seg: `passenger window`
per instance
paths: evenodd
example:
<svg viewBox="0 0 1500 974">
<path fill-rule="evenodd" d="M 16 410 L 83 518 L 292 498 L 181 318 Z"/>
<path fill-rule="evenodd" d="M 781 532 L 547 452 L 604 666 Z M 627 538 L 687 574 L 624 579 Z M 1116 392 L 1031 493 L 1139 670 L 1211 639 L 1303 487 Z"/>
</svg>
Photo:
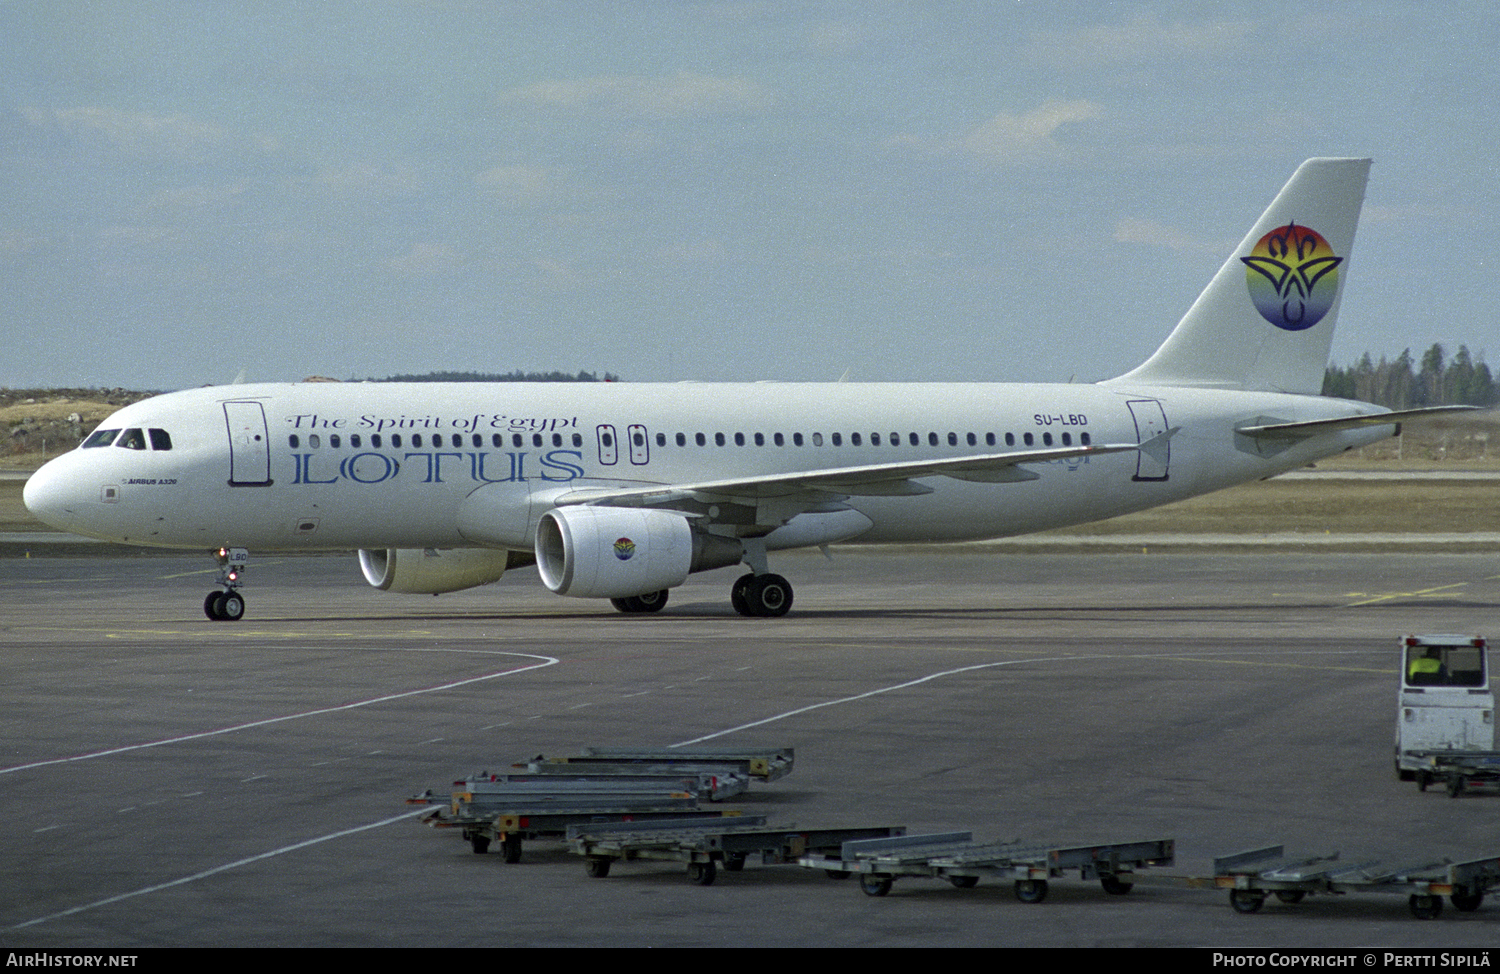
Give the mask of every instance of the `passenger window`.
<svg viewBox="0 0 1500 974">
<path fill-rule="evenodd" d="M 666 434 L 659 432 L 656 435 L 656 445 L 663 448 L 666 444 Z"/>
<path fill-rule="evenodd" d="M 483 442 L 483 438 L 481 434 L 476 433 L 472 435 L 471 440 L 473 447 L 478 448 L 482 447 Z"/>
<path fill-rule="evenodd" d="M 329 444 L 331 448 L 338 449 L 341 445 L 341 437 L 337 434 L 331 434 L 329 438 Z"/>
<path fill-rule="evenodd" d="M 821 432 L 815 432 L 812 436 L 812 445 L 815 447 L 821 447 L 823 444 L 823 438 Z"/>
<path fill-rule="evenodd" d="M 734 435 L 734 441 L 736 446 L 745 446 L 745 438 L 743 432 L 736 432 Z"/>
<path fill-rule="evenodd" d="M 377 449 L 382 447 L 382 435 L 378 433 L 376 434 L 372 434 L 372 447 Z"/>
<path fill-rule="evenodd" d="M 831 434 L 831 442 L 833 446 L 842 446 L 842 435 L 836 432 Z"/>
<path fill-rule="evenodd" d="M 513 447 L 520 448 L 524 446 L 524 439 L 521 433 L 514 433 L 512 439 Z"/>
<path fill-rule="evenodd" d="M 1064 446 L 1071 446 L 1071 433 L 1064 432 L 1061 436 L 1061 441 Z"/>
<path fill-rule="evenodd" d="M 714 436 L 715 444 L 721 447 L 725 445 L 726 441 L 725 434 L 721 432 L 716 432 Z"/>
<path fill-rule="evenodd" d="M 939 438 L 937 432 L 929 432 L 928 437 L 929 446 L 939 446 Z"/>
<path fill-rule="evenodd" d="M 911 446 L 920 446 L 920 438 L 918 433 L 913 432 L 909 434 L 909 442 Z"/>
<path fill-rule="evenodd" d="M 784 435 L 778 431 L 773 437 L 773 441 L 776 446 L 784 446 Z"/>
<path fill-rule="evenodd" d="M 1045 432 L 1043 435 L 1043 444 L 1049 447 L 1053 445 L 1053 435 L 1049 432 Z"/>
<path fill-rule="evenodd" d="M 800 447 L 804 445 L 804 438 L 802 433 L 798 432 L 793 434 L 793 445 Z"/>
<path fill-rule="evenodd" d="M 675 435 L 675 442 L 678 447 L 684 447 L 686 444 L 686 435 L 680 432 Z"/>
<path fill-rule="evenodd" d="M 996 446 L 996 435 L 992 432 L 986 433 L 986 444 L 989 446 Z"/>
<path fill-rule="evenodd" d="M 494 448 L 504 448 L 504 434 L 496 433 L 491 435 L 491 443 Z"/>
<path fill-rule="evenodd" d="M 300 440 L 298 434 L 290 434 L 288 438 L 288 444 L 290 448 L 295 449 L 299 448 L 300 444 Z"/>
<path fill-rule="evenodd" d="M 958 438 L 956 432 L 949 432 L 947 436 L 948 445 L 953 446 L 958 446 Z"/>
<path fill-rule="evenodd" d="M 583 444 L 582 434 L 578 433 L 573 433 L 571 438 L 572 444 L 575 448 L 581 448 Z"/>
<path fill-rule="evenodd" d="M 398 449 L 402 447 L 402 439 L 400 434 L 393 434 L 391 438 L 392 446 Z"/>
<path fill-rule="evenodd" d="M 362 439 L 360 434 L 351 434 L 350 439 L 350 444 L 353 449 L 360 449 L 362 446 Z"/>
<path fill-rule="evenodd" d="M 134 450 L 146 450 L 145 436 L 142 430 L 138 428 L 130 428 L 122 435 L 116 446 Z"/>
<path fill-rule="evenodd" d="M 852 446 L 860 446 L 862 441 L 860 432 L 851 433 L 850 440 Z"/>
<path fill-rule="evenodd" d="M 765 445 L 765 439 L 763 433 L 758 432 L 754 434 L 754 444 L 759 447 Z"/>
<path fill-rule="evenodd" d="M 533 447 L 539 448 L 543 446 L 544 442 L 542 434 L 536 432 L 533 436 Z"/>
<path fill-rule="evenodd" d="M 699 432 L 695 434 L 695 441 L 697 446 L 701 447 L 706 445 L 705 433 Z"/>
<path fill-rule="evenodd" d="M 121 431 L 117 429 L 101 429 L 94 432 L 81 444 L 81 448 L 96 448 L 110 445 Z"/>
<path fill-rule="evenodd" d="M 1015 446 L 1015 438 L 1014 434 L 1009 432 L 1005 434 L 1005 445 L 1010 446 Z"/>
<path fill-rule="evenodd" d="M 881 446 L 881 437 L 879 433 L 871 433 L 871 446 Z"/>
<path fill-rule="evenodd" d="M 977 446 L 977 437 L 973 432 L 967 433 L 966 441 L 968 446 Z"/>
<path fill-rule="evenodd" d="M 1034 443 L 1034 435 L 1030 432 L 1024 433 L 1023 440 L 1025 446 L 1032 446 Z"/>
<path fill-rule="evenodd" d="M 1089 432 L 1082 432 L 1080 435 L 1080 443 L 1084 446 L 1089 446 L 1091 443 L 1091 438 Z"/>
</svg>

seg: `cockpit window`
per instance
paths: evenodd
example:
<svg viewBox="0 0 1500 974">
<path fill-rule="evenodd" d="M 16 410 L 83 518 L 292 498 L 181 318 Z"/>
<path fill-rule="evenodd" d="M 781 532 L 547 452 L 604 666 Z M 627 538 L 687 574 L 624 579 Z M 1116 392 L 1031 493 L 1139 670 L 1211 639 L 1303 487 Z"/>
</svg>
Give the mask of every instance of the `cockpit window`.
<svg viewBox="0 0 1500 974">
<path fill-rule="evenodd" d="M 162 451 L 172 449 L 172 444 L 170 436 L 166 430 L 158 428 L 152 428 L 148 431 L 152 450 Z"/>
<path fill-rule="evenodd" d="M 99 429 L 94 432 L 81 444 L 81 448 L 92 448 L 109 446 L 121 430 L 116 429 Z"/>
<path fill-rule="evenodd" d="M 115 446 L 136 450 L 145 450 L 147 445 L 143 430 L 138 428 L 131 428 L 126 430 L 117 442 Z"/>
</svg>

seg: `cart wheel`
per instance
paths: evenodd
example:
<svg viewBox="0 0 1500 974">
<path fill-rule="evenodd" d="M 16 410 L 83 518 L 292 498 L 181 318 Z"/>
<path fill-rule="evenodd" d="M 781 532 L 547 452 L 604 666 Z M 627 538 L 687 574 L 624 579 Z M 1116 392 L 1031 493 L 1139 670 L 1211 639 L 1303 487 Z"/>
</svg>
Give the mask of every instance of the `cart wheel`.
<svg viewBox="0 0 1500 974">
<path fill-rule="evenodd" d="M 1419 770 L 1415 772 L 1415 778 L 1419 791 L 1425 792 L 1431 781 L 1431 777 L 1430 773 L 1424 770 Z"/>
<path fill-rule="evenodd" d="M 471 835 L 470 840 L 471 848 L 474 854 L 485 854 L 488 850 L 491 841 L 487 836 L 481 835 Z"/>
<path fill-rule="evenodd" d="M 520 862 L 522 855 L 522 842 L 520 834 L 516 833 L 505 834 L 502 840 L 502 850 L 504 863 L 511 864 Z"/>
<path fill-rule="evenodd" d="M 1459 774 L 1451 774 L 1448 778 L 1446 785 L 1448 795 L 1455 798 L 1464 791 L 1464 780 Z"/>
<path fill-rule="evenodd" d="M 1450 896 L 1450 900 L 1454 908 L 1462 912 L 1472 912 L 1478 909 L 1482 903 L 1484 898 L 1483 892 L 1470 893 L 1465 888 L 1457 887 Z"/>
<path fill-rule="evenodd" d="M 866 895 L 874 897 L 883 897 L 889 893 L 893 884 L 893 879 L 889 876 L 885 876 L 870 874 L 861 874 L 860 879 L 860 888 Z"/>
<path fill-rule="evenodd" d="M 709 860 L 704 862 L 689 862 L 688 867 L 688 876 L 691 882 L 697 885 L 706 886 L 710 885 L 715 881 L 717 870 L 714 860 Z"/>
<path fill-rule="evenodd" d="M 586 858 L 585 865 L 586 875 L 592 878 L 606 878 L 609 874 L 611 866 L 611 860 L 606 857 L 591 856 Z"/>
<path fill-rule="evenodd" d="M 1114 874 L 1104 874 L 1099 877 L 1103 890 L 1109 895 L 1124 895 L 1130 892 L 1134 884 L 1123 880 Z"/>
<path fill-rule="evenodd" d="M 743 853 L 729 853 L 724 860 L 724 868 L 730 872 L 739 872 L 744 869 L 746 861 L 746 855 Z"/>
<path fill-rule="evenodd" d="M 1229 897 L 1231 905 L 1236 912 L 1248 914 L 1258 912 L 1265 902 L 1265 893 L 1257 890 L 1245 890 L 1235 889 L 1230 891 Z"/>
<path fill-rule="evenodd" d="M 1412 895 L 1409 899 L 1409 907 L 1412 915 L 1418 919 L 1427 920 L 1438 918 L 1442 910 L 1442 896 L 1430 895 Z"/>
<path fill-rule="evenodd" d="M 1301 902 L 1306 896 L 1306 891 L 1302 890 L 1277 890 L 1274 894 L 1279 901 L 1285 904 L 1296 904 Z"/>
<path fill-rule="evenodd" d="M 971 889 L 977 886 L 980 878 L 976 876 L 949 876 L 946 877 L 952 886 L 959 889 Z"/>
<path fill-rule="evenodd" d="M 1025 903 L 1040 903 L 1045 899 L 1048 889 L 1047 880 L 1018 880 L 1015 884 L 1015 895 L 1018 900 Z"/>
</svg>

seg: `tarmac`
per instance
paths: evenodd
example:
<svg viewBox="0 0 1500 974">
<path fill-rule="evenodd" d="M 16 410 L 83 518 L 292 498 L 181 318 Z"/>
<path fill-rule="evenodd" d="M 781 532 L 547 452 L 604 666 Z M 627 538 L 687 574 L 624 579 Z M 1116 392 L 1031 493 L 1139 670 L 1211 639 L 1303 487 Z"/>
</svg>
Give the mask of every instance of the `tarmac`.
<svg viewBox="0 0 1500 974">
<path fill-rule="evenodd" d="M 1500 856 L 1499 797 L 1421 792 L 1392 774 L 1398 636 L 1410 632 L 1495 633 L 1500 577 L 1492 552 L 1429 553 L 1413 546 L 1361 554 L 1282 544 L 1250 552 L 1131 545 L 1094 553 L 978 548 L 838 549 L 772 559 L 797 588 L 793 613 L 782 619 L 741 619 L 727 604 L 732 570 L 692 577 L 659 616 L 619 616 L 604 603 L 556 598 L 523 570 L 492 586 L 439 597 L 391 596 L 365 586 L 351 557 L 251 558 L 243 622 L 209 623 L 200 609 L 215 570 L 208 557 L 6 557 L 0 569 L 0 947 L 293 946 L 827 946 L 1493 947 L 1500 929 L 1500 896 L 1471 912 L 1414 920 L 1402 895 L 1322 896 L 1239 915 L 1222 891 L 1189 888 L 1217 856 L 1269 844 L 1356 861 Z M 519 864 L 421 824 L 406 797 L 537 754 L 564 755 L 586 745 L 687 744 L 794 746 L 796 770 L 733 804 L 787 826 L 904 825 L 912 832 L 967 830 L 982 838 L 1091 843 L 1173 837 L 1178 860 L 1117 897 L 1076 878 L 1057 879 L 1043 904 L 1021 904 L 1008 884 L 902 880 L 882 899 L 812 871 L 754 863 L 707 886 L 691 885 L 679 863 L 625 862 L 598 880 L 558 843 L 530 842 Z"/>
</svg>

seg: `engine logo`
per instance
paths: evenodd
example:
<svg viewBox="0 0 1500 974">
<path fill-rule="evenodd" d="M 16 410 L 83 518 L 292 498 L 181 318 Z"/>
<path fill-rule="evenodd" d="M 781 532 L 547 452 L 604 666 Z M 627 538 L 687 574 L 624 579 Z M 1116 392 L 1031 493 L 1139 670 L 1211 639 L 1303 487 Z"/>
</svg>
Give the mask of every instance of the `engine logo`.
<svg viewBox="0 0 1500 974">
<path fill-rule="evenodd" d="M 620 561 L 629 560 L 634 554 L 636 550 L 636 545 L 631 539 L 624 537 L 618 539 L 614 542 L 613 549 L 615 555 Z"/>
<path fill-rule="evenodd" d="M 1305 330 L 1317 324 L 1330 310 L 1338 292 L 1338 268 L 1344 259 L 1334 255 L 1328 242 L 1316 231 L 1290 223 L 1264 234 L 1249 256 L 1240 258 L 1246 266 L 1247 287 L 1252 301 L 1261 315 L 1274 326 L 1289 331 Z"/>
</svg>

